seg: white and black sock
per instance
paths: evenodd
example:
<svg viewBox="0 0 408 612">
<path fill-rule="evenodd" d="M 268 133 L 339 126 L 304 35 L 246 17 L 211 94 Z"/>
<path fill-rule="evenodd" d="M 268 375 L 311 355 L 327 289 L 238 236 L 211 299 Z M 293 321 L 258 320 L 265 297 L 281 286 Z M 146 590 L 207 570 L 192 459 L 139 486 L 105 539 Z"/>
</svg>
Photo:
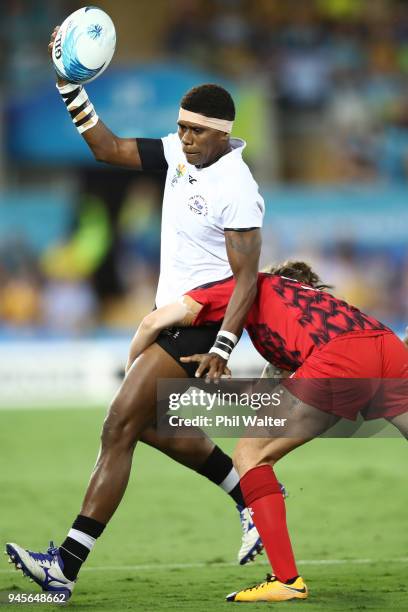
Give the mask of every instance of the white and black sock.
<svg viewBox="0 0 408 612">
<path fill-rule="evenodd" d="M 75 580 L 81 566 L 88 556 L 94 545 L 97 539 L 103 532 L 105 525 L 89 517 L 78 515 L 68 533 L 66 538 L 59 548 L 59 552 L 64 565 L 63 572 L 66 577 L 70 580 Z"/>
<path fill-rule="evenodd" d="M 239 480 L 239 476 L 233 465 L 232 459 L 227 455 L 216 445 L 213 450 L 202 466 L 196 471 L 206 477 L 214 483 L 221 487 L 225 492 L 233 498 L 237 505 L 244 508 L 245 504 L 240 487 Z"/>
</svg>

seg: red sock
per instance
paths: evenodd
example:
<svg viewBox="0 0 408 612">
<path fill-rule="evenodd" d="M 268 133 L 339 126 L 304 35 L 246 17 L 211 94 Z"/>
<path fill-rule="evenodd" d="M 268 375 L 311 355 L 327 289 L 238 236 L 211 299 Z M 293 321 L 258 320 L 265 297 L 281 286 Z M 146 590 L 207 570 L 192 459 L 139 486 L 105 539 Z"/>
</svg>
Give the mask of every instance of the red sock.
<svg viewBox="0 0 408 612">
<path fill-rule="evenodd" d="M 263 543 L 274 573 L 281 582 L 285 582 L 298 575 L 286 522 L 285 502 L 277 479 L 271 466 L 267 465 L 262 465 L 249 470 L 239 481 L 246 505 L 252 510 L 252 517 Z"/>
</svg>

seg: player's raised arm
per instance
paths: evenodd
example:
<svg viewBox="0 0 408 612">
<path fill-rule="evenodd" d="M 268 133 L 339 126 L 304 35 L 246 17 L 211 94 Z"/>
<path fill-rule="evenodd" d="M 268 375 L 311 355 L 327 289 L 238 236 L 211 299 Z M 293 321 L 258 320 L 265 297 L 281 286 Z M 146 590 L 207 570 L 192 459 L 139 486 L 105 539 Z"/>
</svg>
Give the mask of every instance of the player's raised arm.
<svg viewBox="0 0 408 612">
<path fill-rule="evenodd" d="M 74 84 L 57 77 L 57 88 L 61 95 L 74 124 L 90 148 L 96 160 L 110 164 L 141 170 L 143 169 L 142 157 L 139 149 L 138 140 L 134 138 L 121 138 L 112 133 L 98 116 L 83 86 L 79 84 Z M 51 57 L 52 51 L 59 28 L 57 25 L 52 34 L 48 48 Z M 160 140 L 152 140 L 159 150 L 162 145 Z M 163 163 L 164 155 L 159 152 L 159 165 Z"/>
</svg>

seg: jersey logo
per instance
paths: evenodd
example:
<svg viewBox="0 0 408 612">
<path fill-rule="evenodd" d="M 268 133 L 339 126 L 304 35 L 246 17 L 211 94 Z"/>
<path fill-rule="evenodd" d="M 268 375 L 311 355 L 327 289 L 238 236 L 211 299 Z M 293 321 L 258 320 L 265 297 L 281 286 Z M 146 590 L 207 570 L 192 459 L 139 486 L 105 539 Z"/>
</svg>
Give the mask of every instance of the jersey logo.
<svg viewBox="0 0 408 612">
<path fill-rule="evenodd" d="M 207 216 L 208 212 L 208 206 L 205 199 L 200 195 L 194 195 L 189 198 L 187 203 L 188 207 L 193 214 Z"/>
<path fill-rule="evenodd" d="M 187 170 L 185 165 L 181 163 L 179 163 L 176 168 L 176 171 L 171 181 L 171 185 L 173 186 L 177 184 L 180 178 L 181 178 L 186 174 L 186 170 Z"/>
</svg>

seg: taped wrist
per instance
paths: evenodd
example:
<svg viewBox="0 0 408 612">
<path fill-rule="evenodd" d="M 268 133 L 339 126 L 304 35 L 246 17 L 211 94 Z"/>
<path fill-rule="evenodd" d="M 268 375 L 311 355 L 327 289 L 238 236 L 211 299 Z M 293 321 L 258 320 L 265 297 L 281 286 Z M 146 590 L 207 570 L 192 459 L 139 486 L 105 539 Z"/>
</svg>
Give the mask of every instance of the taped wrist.
<svg viewBox="0 0 408 612">
<path fill-rule="evenodd" d="M 68 83 L 68 84 L 63 86 L 55 85 L 61 95 L 74 124 L 81 134 L 96 125 L 99 119 L 98 115 L 96 113 L 92 103 L 91 103 L 85 90 L 81 85 Z"/>
<path fill-rule="evenodd" d="M 224 359 L 225 359 L 227 362 L 234 348 L 238 341 L 238 337 L 234 334 L 228 331 L 222 330 L 217 335 L 215 342 L 213 346 L 209 351 L 209 353 L 215 353 L 219 355 Z"/>
</svg>

